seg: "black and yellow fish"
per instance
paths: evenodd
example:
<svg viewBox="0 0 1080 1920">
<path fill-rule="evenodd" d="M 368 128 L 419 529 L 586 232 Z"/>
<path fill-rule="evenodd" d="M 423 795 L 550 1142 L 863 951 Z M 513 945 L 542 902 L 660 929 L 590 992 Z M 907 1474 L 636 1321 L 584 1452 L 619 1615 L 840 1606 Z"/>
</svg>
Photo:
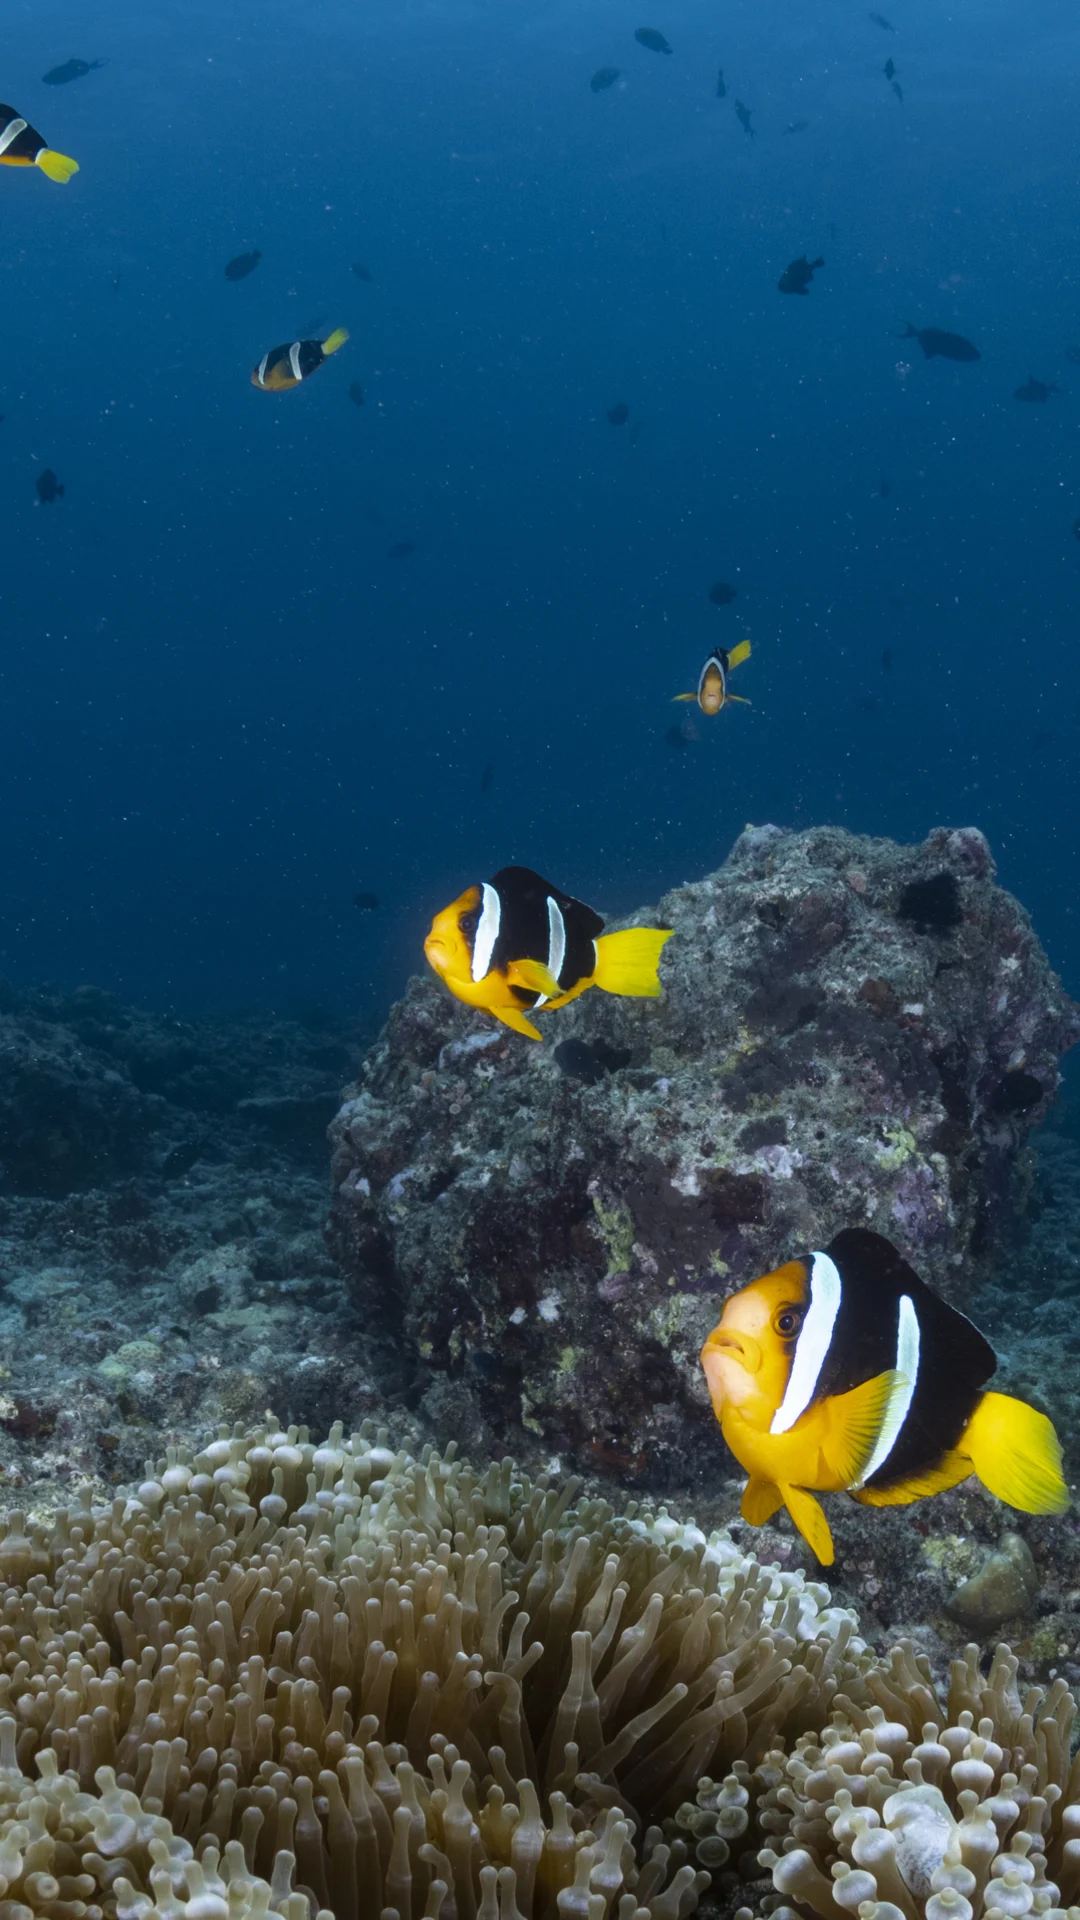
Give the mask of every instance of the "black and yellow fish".
<svg viewBox="0 0 1080 1920">
<path fill-rule="evenodd" d="M 50 148 L 40 134 L 11 106 L 0 103 L 0 164 L 11 166 L 36 166 L 52 180 L 58 183 L 66 183 L 79 169 L 77 161 Z"/>
<path fill-rule="evenodd" d="M 715 1413 L 730 1450 L 750 1476 L 742 1501 L 742 1517 L 753 1526 L 764 1525 L 782 1505 L 822 1564 L 832 1565 L 834 1543 L 816 1492 L 845 1491 L 866 1505 L 902 1505 L 950 1489 L 974 1473 L 993 1495 L 1025 1513 L 1062 1513 L 1070 1502 L 1061 1471 L 1061 1447 L 1049 1418 L 1018 1399 L 985 1389 L 997 1366 L 992 1348 L 969 1319 L 937 1297 L 886 1239 L 865 1228 L 841 1231 L 826 1248 L 795 1259 L 733 1295 L 700 1354 Z"/>
<path fill-rule="evenodd" d="M 593 986 L 618 995 L 653 998 L 659 995 L 658 961 L 671 929 L 635 928 L 603 935 L 604 921 L 595 911 L 525 867 L 509 866 L 496 873 L 491 881 L 472 886 L 435 917 L 424 945 L 428 962 L 458 999 L 489 1013 L 517 1032 L 537 1040 L 542 1037 L 525 1012 L 562 1007 Z"/>
<path fill-rule="evenodd" d="M 696 701 L 703 713 L 710 716 L 715 715 L 729 702 L 751 704 L 740 696 L 731 693 L 728 684 L 729 672 L 747 659 L 751 652 L 751 641 L 743 640 L 730 650 L 717 649 L 710 655 L 702 669 L 696 691 L 673 696 L 675 701 L 684 702 Z"/>
<path fill-rule="evenodd" d="M 320 368 L 328 357 L 337 352 L 349 338 L 347 329 L 337 328 L 325 340 L 303 339 L 277 346 L 269 351 L 252 371 L 251 384 L 266 391 L 279 392 L 294 388 Z"/>
</svg>

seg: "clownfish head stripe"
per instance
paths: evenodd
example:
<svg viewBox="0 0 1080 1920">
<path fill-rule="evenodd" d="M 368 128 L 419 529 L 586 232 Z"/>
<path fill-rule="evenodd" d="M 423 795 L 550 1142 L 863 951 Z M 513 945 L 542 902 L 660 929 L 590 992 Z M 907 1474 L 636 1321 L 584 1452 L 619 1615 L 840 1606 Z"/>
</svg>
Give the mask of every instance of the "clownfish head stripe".
<svg viewBox="0 0 1080 1920">
<path fill-rule="evenodd" d="M 918 1379 L 921 1338 L 918 1316 L 910 1295 L 904 1294 L 899 1301 L 896 1359 L 896 1380 L 891 1390 L 884 1414 L 880 1433 L 872 1454 L 856 1484 L 863 1485 L 883 1467 L 891 1454 L 908 1415 L 915 1392 Z"/>
<path fill-rule="evenodd" d="M 837 1267 L 826 1253 L 816 1252 L 811 1255 L 810 1300 L 798 1337 L 789 1377 L 783 1400 L 770 1424 L 770 1433 L 777 1434 L 787 1433 L 812 1402 L 824 1363 L 829 1353 L 842 1294 L 841 1278 Z"/>
<path fill-rule="evenodd" d="M 490 969 L 493 950 L 499 935 L 501 924 L 501 903 L 497 889 L 488 882 L 482 884 L 482 910 L 473 941 L 471 972 L 473 981 L 478 982 L 484 979 Z"/>
</svg>

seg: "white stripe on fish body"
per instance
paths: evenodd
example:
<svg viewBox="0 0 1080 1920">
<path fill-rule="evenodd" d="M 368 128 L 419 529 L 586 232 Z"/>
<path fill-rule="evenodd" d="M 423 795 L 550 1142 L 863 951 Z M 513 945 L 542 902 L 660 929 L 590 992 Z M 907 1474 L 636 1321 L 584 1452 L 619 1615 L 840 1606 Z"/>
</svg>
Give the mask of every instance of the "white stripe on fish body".
<svg viewBox="0 0 1080 1920">
<path fill-rule="evenodd" d="M 810 1303 L 797 1339 L 792 1365 L 783 1399 L 772 1419 L 769 1430 L 771 1434 L 787 1433 L 810 1404 L 830 1348 L 835 1323 L 841 1302 L 842 1282 L 836 1265 L 826 1253 L 815 1252 L 811 1254 Z"/>
<path fill-rule="evenodd" d="M 0 154 L 4 153 L 18 138 L 23 131 L 27 130 L 28 124 L 24 119 L 16 117 L 9 121 L 0 136 Z"/>
<path fill-rule="evenodd" d="M 265 386 L 265 377 L 269 356 L 269 352 L 262 357 L 257 370 L 257 381 L 260 386 Z"/>
<path fill-rule="evenodd" d="M 300 366 L 300 356 L 301 342 L 297 341 L 290 346 L 288 357 L 291 370 L 296 381 L 300 382 L 303 377 Z"/>
<path fill-rule="evenodd" d="M 565 958 L 566 944 L 565 921 L 557 902 L 549 895 L 547 901 L 549 932 L 549 942 L 547 960 L 548 969 L 557 982 L 560 977 Z M 535 1003 L 534 1010 L 546 1004 L 551 996 L 541 995 Z"/>
<path fill-rule="evenodd" d="M 471 970 L 471 976 L 474 983 L 480 982 L 489 972 L 493 950 L 499 934 L 501 922 L 501 904 L 497 890 L 485 881 L 482 886 L 483 906 L 473 943 Z"/>
<path fill-rule="evenodd" d="M 881 1430 L 872 1455 L 855 1486 L 863 1486 L 887 1461 L 900 1435 L 910 1409 L 917 1382 L 920 1356 L 921 1334 L 916 1310 L 911 1297 L 905 1294 L 900 1298 L 895 1366 L 898 1377 L 891 1391 L 886 1407 Z"/>
</svg>

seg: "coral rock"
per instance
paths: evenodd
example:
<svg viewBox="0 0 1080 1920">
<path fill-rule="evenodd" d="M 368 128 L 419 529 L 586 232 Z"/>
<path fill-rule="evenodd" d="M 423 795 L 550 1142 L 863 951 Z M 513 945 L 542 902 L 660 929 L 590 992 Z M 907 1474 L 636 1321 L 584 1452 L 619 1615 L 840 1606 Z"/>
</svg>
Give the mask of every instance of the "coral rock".
<svg viewBox="0 0 1080 1920">
<path fill-rule="evenodd" d="M 1038 1575 L 1032 1554 L 1025 1540 L 1017 1533 L 1008 1533 L 1003 1538 L 999 1550 L 990 1553 L 976 1573 L 964 1582 L 951 1597 L 946 1610 L 960 1624 L 984 1633 L 1029 1610 L 1038 1588 Z"/>
</svg>

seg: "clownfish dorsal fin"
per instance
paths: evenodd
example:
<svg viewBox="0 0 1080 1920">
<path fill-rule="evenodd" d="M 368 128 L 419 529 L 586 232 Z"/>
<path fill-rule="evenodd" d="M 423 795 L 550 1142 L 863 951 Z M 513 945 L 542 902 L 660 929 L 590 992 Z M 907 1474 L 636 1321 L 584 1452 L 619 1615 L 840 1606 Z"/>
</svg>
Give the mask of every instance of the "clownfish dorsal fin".
<svg viewBox="0 0 1080 1920">
<path fill-rule="evenodd" d="M 778 1486 L 760 1476 L 752 1475 L 744 1489 L 741 1505 L 741 1517 L 749 1524 L 756 1527 L 763 1526 L 784 1503 L 784 1495 Z"/>
<path fill-rule="evenodd" d="M 834 1548 L 830 1529 L 822 1507 L 816 1498 L 804 1489 L 784 1484 L 779 1491 L 795 1526 L 822 1565 L 831 1566 L 834 1560 Z"/>
<path fill-rule="evenodd" d="M 995 1392 L 985 1393 L 960 1438 L 959 1448 L 969 1456 L 976 1475 L 991 1493 L 1019 1511 L 1034 1513 L 1061 1513 L 1069 1507 L 1069 1493 L 1062 1476 L 1062 1451 L 1055 1429 L 1047 1416 L 1018 1399 Z"/>
<path fill-rule="evenodd" d="M 513 961 L 506 969 L 506 977 L 509 983 L 551 999 L 562 993 L 559 984 L 548 967 L 541 962 L 528 959 Z"/>
<path fill-rule="evenodd" d="M 820 1404 L 820 1411 L 824 1420 L 824 1436 L 821 1442 L 821 1452 L 843 1487 L 853 1487 L 861 1480 L 886 1423 L 894 1398 L 907 1384 L 904 1377 L 891 1368 L 841 1395 L 833 1396 Z"/>
</svg>

